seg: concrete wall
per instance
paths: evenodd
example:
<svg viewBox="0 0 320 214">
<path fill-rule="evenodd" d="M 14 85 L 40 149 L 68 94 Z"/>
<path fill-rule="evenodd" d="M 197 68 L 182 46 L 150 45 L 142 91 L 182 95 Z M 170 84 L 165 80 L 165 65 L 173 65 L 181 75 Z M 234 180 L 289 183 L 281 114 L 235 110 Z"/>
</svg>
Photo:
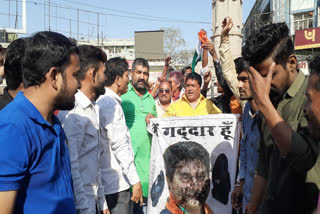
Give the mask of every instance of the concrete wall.
<svg viewBox="0 0 320 214">
<path fill-rule="evenodd" d="M 212 29 L 213 35 L 211 38 L 218 50 L 220 43 L 220 37 L 222 28 L 221 25 L 223 20 L 225 16 L 230 16 L 233 20 L 234 25 L 230 33 L 231 51 L 235 58 L 241 56 L 241 52 L 242 36 L 241 32 L 242 30 L 242 0 L 213 0 L 212 5 L 213 10 L 212 25 Z"/>
</svg>

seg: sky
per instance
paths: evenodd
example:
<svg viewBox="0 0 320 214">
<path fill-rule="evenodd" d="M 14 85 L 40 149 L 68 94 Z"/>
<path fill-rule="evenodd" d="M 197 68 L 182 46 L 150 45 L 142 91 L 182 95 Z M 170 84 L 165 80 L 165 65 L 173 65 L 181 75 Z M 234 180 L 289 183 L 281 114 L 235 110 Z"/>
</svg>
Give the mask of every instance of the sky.
<svg viewBox="0 0 320 214">
<path fill-rule="evenodd" d="M 99 15 L 99 37 L 108 38 L 134 38 L 134 31 L 142 31 L 157 30 L 170 27 L 179 28 L 186 43 L 186 49 L 191 49 L 195 47 L 197 43 L 197 33 L 202 27 L 207 31 L 209 36 L 211 36 L 212 10 L 212 0 L 163 0 L 159 1 L 151 0 L 73 0 L 50 0 L 50 29 L 70 36 L 70 30 L 73 37 L 77 38 L 77 8 L 79 8 L 79 21 L 81 22 L 79 27 L 80 37 L 95 39 L 97 38 L 97 18 Z M 48 30 L 49 26 L 49 13 L 48 0 L 27 0 L 27 36 L 37 31 Z M 18 3 L 18 14 L 21 15 L 21 0 L 0 0 L 0 28 L 8 27 L 15 28 L 16 1 Z M 243 23 L 244 23 L 255 1 L 256 0 L 243 0 Z M 18 17 L 17 27 L 21 27 L 21 17 Z M 12 16 L 8 17 L 9 11 Z"/>
</svg>

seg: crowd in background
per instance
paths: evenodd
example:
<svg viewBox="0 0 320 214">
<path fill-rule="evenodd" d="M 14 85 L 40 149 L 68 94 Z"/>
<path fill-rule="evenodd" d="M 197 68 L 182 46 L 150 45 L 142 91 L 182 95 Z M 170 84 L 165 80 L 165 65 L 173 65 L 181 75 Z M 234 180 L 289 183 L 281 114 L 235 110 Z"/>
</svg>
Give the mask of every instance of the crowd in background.
<svg viewBox="0 0 320 214">
<path fill-rule="evenodd" d="M 223 20 L 219 58 L 212 42 L 204 42 L 200 75 L 189 66 L 180 70 L 170 70 L 170 57 L 166 58 L 162 74 L 153 85 L 149 83 L 149 62 L 142 58 L 135 58 L 130 71 L 126 59 L 118 57 L 109 59 L 100 48 L 88 45 L 77 46 L 74 41 L 54 32 L 39 32 L 27 38 L 20 38 L 12 42 L 0 63 L 0 74 L 6 81 L 6 87 L 0 100 L 0 213 L 61 213 L 146 214 L 148 201 L 150 157 L 152 135 L 147 130 L 151 118 L 191 116 L 226 113 L 239 114 L 241 121 L 241 137 L 237 177 L 230 197 L 234 212 L 251 214 L 258 213 L 268 214 L 285 213 L 315 213 L 318 205 L 320 181 L 319 135 L 320 123 L 320 57 L 314 57 L 309 64 L 310 75 L 306 76 L 298 68 L 293 43 L 285 23 L 270 24 L 252 33 L 243 45 L 241 57 L 234 60 L 230 50 L 229 33 L 233 26 L 232 18 L 227 17 Z M 193 142 L 179 142 L 181 147 L 169 147 L 164 156 L 170 195 L 162 214 L 190 213 L 214 213 L 205 203 L 209 193 L 203 190 L 210 180 L 208 173 L 203 176 L 204 181 L 194 189 L 199 193 L 192 196 L 198 203 L 190 203 L 177 189 L 178 184 L 175 175 L 197 158 L 207 168 L 207 153 Z M 206 98 L 213 72 L 208 67 L 209 53 L 213 61 L 219 96 Z M 185 153 L 190 146 L 194 146 L 195 155 L 191 158 Z M 185 162 L 174 161 L 170 157 L 177 152 Z M 190 174 L 190 186 L 194 185 L 194 174 Z"/>
</svg>

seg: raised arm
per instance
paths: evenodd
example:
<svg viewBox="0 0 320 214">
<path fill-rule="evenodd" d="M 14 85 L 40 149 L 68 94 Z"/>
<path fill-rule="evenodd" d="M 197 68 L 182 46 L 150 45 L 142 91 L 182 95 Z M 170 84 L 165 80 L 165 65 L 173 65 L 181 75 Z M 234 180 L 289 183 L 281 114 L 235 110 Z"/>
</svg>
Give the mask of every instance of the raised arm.
<svg viewBox="0 0 320 214">
<path fill-rule="evenodd" d="M 171 56 L 168 56 L 165 60 L 165 65 L 160 78 L 157 78 L 157 79 L 153 88 L 151 92 L 150 93 L 154 98 L 157 97 L 157 92 L 160 85 L 162 81 L 166 80 L 166 78 L 169 66 L 171 63 Z"/>
<path fill-rule="evenodd" d="M 222 23 L 221 42 L 219 50 L 221 63 L 222 71 L 223 76 L 229 87 L 235 96 L 239 101 L 243 108 L 246 102 L 247 101 L 244 101 L 240 100 L 240 96 L 238 88 L 238 82 L 236 70 L 234 61 L 230 48 L 229 33 L 233 26 L 233 23 L 231 17 L 225 17 Z"/>
<path fill-rule="evenodd" d="M 223 76 L 223 74 L 221 64 L 219 60 L 218 59 L 215 49 L 214 44 L 210 42 L 203 44 L 203 48 L 206 50 L 208 50 L 213 59 L 213 62 L 215 69 L 216 76 L 219 84 L 222 88 L 225 93 L 229 93 L 224 95 L 228 96 L 226 97 L 231 97 L 233 94 L 230 92 L 229 87 Z"/>
</svg>

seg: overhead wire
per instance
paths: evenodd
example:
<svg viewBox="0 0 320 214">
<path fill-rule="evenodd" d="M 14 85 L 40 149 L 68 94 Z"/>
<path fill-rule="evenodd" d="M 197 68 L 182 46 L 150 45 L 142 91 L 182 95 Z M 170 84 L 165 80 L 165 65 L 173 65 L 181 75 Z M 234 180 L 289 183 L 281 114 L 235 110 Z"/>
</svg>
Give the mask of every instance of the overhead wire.
<svg viewBox="0 0 320 214">
<path fill-rule="evenodd" d="M 101 9 L 108 10 L 112 11 L 117 12 L 134 15 L 139 16 L 152 18 L 164 20 L 168 20 L 176 22 L 188 22 L 193 23 L 206 24 L 210 24 L 212 23 L 200 21 L 194 21 L 178 19 L 173 19 L 165 17 L 154 16 L 143 14 L 136 13 L 127 11 L 114 9 L 105 7 L 96 6 L 79 2 L 74 1 L 70 0 L 61 0 L 63 1 L 72 3 L 84 6 Z"/>
<path fill-rule="evenodd" d="M 106 13 L 84 9 L 77 8 L 70 6 L 63 5 L 52 2 L 50 5 L 60 8 L 74 10 L 74 11 L 78 10 L 83 12 L 99 14 L 100 15 L 111 16 L 125 18 L 142 20 L 147 21 L 166 22 L 176 23 L 193 24 L 212 24 L 209 22 L 202 22 L 183 20 L 171 20 L 152 18 L 148 18 L 148 16 L 142 17 L 129 16 L 116 14 L 110 13 Z M 44 2 L 46 3 L 29 0 L 26 0 L 26 3 L 38 5 L 49 5 L 49 2 Z M 22 2 L 22 0 L 18 0 L 18 2 Z M 9 0 L 3 0 L 6 1 L 11 1 Z"/>
</svg>

